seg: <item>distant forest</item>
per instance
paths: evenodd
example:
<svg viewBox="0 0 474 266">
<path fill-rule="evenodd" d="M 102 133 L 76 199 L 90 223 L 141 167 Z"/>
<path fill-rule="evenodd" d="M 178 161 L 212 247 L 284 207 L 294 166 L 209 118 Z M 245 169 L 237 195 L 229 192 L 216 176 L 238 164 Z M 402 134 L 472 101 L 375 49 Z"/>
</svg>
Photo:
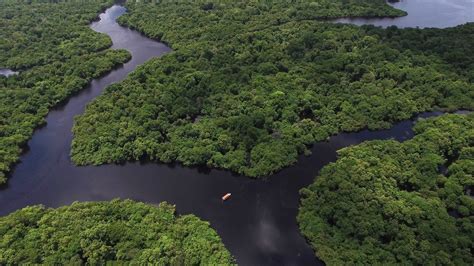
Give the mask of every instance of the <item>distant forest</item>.
<svg viewBox="0 0 474 266">
<path fill-rule="evenodd" d="M 324 22 L 326 18 L 344 16 L 404 15 L 381 1 L 320 1 L 310 2 L 305 1 L 269 3 L 264 2 L 186 3 L 165 2 L 157 4 L 127 2 L 128 14 L 119 18 L 120 23 L 138 30 L 153 38 L 166 42 L 174 48 L 173 52 L 159 59 L 152 60 L 137 69 L 123 82 L 111 86 L 87 108 L 86 112 L 76 120 L 71 154 L 74 162 L 80 165 L 109 163 L 145 159 L 228 169 L 252 177 L 265 176 L 296 162 L 299 153 L 310 154 L 309 145 L 343 131 L 386 128 L 396 121 L 407 119 L 420 112 L 436 109 L 449 110 L 474 109 L 474 23 L 447 29 L 399 29 L 395 27 L 384 29 L 368 26 L 361 27 Z"/>
</svg>

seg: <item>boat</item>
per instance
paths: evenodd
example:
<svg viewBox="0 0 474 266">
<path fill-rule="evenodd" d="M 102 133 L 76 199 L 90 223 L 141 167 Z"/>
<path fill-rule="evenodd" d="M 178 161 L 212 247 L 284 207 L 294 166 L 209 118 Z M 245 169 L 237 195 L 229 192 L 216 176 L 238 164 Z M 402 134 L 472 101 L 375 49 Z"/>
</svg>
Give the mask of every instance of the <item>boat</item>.
<svg viewBox="0 0 474 266">
<path fill-rule="evenodd" d="M 222 201 L 226 201 L 227 200 L 231 197 L 231 193 L 228 193 L 223 196 L 222 197 Z"/>
</svg>

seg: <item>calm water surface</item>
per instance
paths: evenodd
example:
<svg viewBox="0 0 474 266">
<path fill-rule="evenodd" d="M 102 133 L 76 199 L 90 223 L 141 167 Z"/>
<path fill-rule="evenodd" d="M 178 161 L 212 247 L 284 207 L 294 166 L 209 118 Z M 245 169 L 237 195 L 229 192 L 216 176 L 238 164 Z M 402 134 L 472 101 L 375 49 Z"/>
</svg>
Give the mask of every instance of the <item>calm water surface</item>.
<svg viewBox="0 0 474 266">
<path fill-rule="evenodd" d="M 388 3 L 394 7 L 408 12 L 408 16 L 397 18 L 349 18 L 337 19 L 336 22 L 345 23 L 349 23 L 359 25 L 372 24 L 378 26 L 386 27 L 394 25 L 400 28 L 412 27 L 427 28 L 425 27 L 444 28 L 451 27 L 466 23 L 467 22 L 474 22 L 474 0 L 401 0 L 398 2 Z"/>
<path fill-rule="evenodd" d="M 28 205 L 39 204 L 54 207 L 70 204 L 74 201 L 88 201 L 109 200 L 115 198 L 128 198 L 154 204 L 164 201 L 176 204 L 178 212 L 184 214 L 193 213 L 210 222 L 222 238 L 226 246 L 236 258 L 238 263 L 244 265 L 317 265 L 322 263 L 316 259 L 311 249 L 299 232 L 295 219 L 299 201 L 299 189 L 310 184 L 323 165 L 336 160 L 336 151 L 341 148 L 359 143 L 366 140 L 394 138 L 398 140 L 405 140 L 413 136 L 411 128 L 413 121 L 405 121 L 397 124 L 391 129 L 371 132 L 366 130 L 357 133 L 343 134 L 333 137 L 327 142 L 315 144 L 312 149 L 313 155 L 309 157 L 301 157 L 297 165 L 283 170 L 265 180 L 254 180 L 233 174 L 227 171 L 183 167 L 179 165 L 152 163 L 129 163 L 122 165 L 106 165 L 98 167 L 76 167 L 71 163 L 69 155 L 72 136 L 71 131 L 74 116 L 83 113 L 86 104 L 101 93 L 104 88 L 110 84 L 121 80 L 138 65 L 151 58 L 170 52 L 169 48 L 162 44 L 149 39 L 132 30 L 121 27 L 115 22 L 116 18 L 125 12 L 124 7 L 114 6 L 101 15 L 101 20 L 91 24 L 91 29 L 108 34 L 113 40 L 113 48 L 125 48 L 131 52 L 133 59 L 122 67 L 99 79 L 94 80 L 90 86 L 61 106 L 50 112 L 47 118 L 47 125 L 37 130 L 32 139 L 28 142 L 29 150 L 21 157 L 21 161 L 14 170 L 8 184 L 0 189 L 0 214 L 4 215 Z M 231 191 L 233 197 L 223 204 L 220 199 L 223 194 Z M 438 113 L 421 114 L 421 116 L 437 115 Z"/>
<path fill-rule="evenodd" d="M 7 77 L 12 75 L 16 75 L 20 72 L 16 72 L 9 69 L 1 68 L 0 69 L 0 76 L 5 76 Z"/>
</svg>

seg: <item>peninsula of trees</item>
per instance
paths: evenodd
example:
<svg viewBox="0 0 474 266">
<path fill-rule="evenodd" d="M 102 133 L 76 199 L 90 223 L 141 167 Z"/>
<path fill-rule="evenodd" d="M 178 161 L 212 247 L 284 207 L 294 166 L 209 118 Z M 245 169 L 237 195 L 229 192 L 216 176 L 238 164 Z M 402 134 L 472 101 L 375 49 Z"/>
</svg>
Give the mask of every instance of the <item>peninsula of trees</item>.
<svg viewBox="0 0 474 266">
<path fill-rule="evenodd" d="M 340 150 L 338 160 L 324 167 L 312 185 L 301 190 L 302 199 L 298 220 L 302 232 L 312 245 L 318 257 L 330 265 L 364 264 L 407 265 L 472 265 L 474 261 L 472 251 L 474 236 L 474 114 L 467 115 L 447 115 L 420 121 L 414 126 L 415 138 L 401 143 L 393 140 L 372 141 Z"/>
<path fill-rule="evenodd" d="M 264 1 L 240 1 L 221 3 L 178 2 L 142 3 L 127 2 L 128 13 L 118 19 L 122 24 L 137 29 L 150 37 L 161 40 L 171 45 L 175 51 L 159 59 L 152 60 L 137 69 L 123 82 L 110 86 L 105 93 L 88 106 L 86 112 L 76 120 L 71 154 L 74 162 L 80 165 L 109 163 L 145 159 L 166 162 L 178 161 L 186 165 L 200 165 L 228 169 L 252 177 L 265 176 L 296 162 L 298 154 L 309 153 L 309 145 L 342 131 L 355 131 L 364 128 L 377 129 L 389 127 L 393 122 L 409 118 L 418 113 L 436 108 L 450 110 L 474 108 L 474 56 L 473 52 L 474 23 L 448 29 L 409 29 L 362 27 L 325 22 L 325 18 L 343 16 L 404 15 L 381 1 L 330 1 L 320 0 L 311 2 L 301 1 L 286 1 L 269 4 Z"/>
<path fill-rule="evenodd" d="M 0 2 L 0 68 L 8 68 L 20 71 L 20 74 L 8 77 L 0 76 L 0 184 L 6 182 L 6 177 L 12 166 L 18 159 L 24 145 L 32 135 L 35 128 L 44 123 L 44 118 L 51 108 L 71 95 L 85 87 L 91 79 L 98 77 L 130 59 L 130 54 L 124 50 L 108 50 L 112 43 L 109 37 L 91 30 L 87 25 L 106 7 L 111 5 L 114 1 L 59 1 L 55 3 L 44 1 L 15 1 L 5 0 Z"/>
<path fill-rule="evenodd" d="M 69 206 L 53 209 L 37 206 L 26 207 L 7 216 L 0 218 L 0 264 L 5 265 L 32 264 L 60 265 L 69 264 L 85 264 L 92 265 L 112 263 L 118 263 L 172 265 L 230 265 L 234 263 L 233 259 L 222 243 L 215 231 L 209 227 L 209 223 L 203 221 L 192 215 L 176 216 L 174 206 L 164 203 L 154 206 L 127 200 L 123 201 L 115 200 L 110 202 L 73 203 Z"/>
</svg>

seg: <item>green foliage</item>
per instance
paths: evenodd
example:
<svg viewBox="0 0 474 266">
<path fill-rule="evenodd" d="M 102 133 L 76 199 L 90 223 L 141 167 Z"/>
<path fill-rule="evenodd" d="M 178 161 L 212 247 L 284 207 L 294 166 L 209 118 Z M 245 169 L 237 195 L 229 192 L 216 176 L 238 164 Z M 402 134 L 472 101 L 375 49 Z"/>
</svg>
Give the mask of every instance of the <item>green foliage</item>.
<svg viewBox="0 0 474 266">
<path fill-rule="evenodd" d="M 329 265 L 356 264 L 413 264 L 472 265 L 474 261 L 472 254 L 474 235 L 474 200 L 473 196 L 474 180 L 474 114 L 467 115 L 446 115 L 419 121 L 415 127 L 416 137 L 402 143 L 392 140 L 366 142 L 362 144 L 340 150 L 338 160 L 324 167 L 312 185 L 300 191 L 302 197 L 300 210 L 297 218 L 302 232 L 310 242 L 318 256 Z"/>
<path fill-rule="evenodd" d="M 207 222 L 202 221 L 193 215 L 175 216 L 175 207 L 166 203 L 162 203 L 157 207 L 128 200 L 123 201 L 115 200 L 110 202 L 73 203 L 72 205 L 55 209 L 48 209 L 41 206 L 33 206 L 22 209 L 0 219 L 0 264 L 4 265 L 27 264 L 104 264 L 113 262 L 138 264 L 179 265 L 228 265 L 233 263 L 233 259 L 222 243 L 220 238 Z"/>
<path fill-rule="evenodd" d="M 108 1 L 71 1 L 54 3 L 42 2 L 29 3 L 25 1 L 0 1 L 0 67 L 6 67 L 22 71 L 18 76 L 0 77 L 0 184 L 6 182 L 6 175 L 9 171 L 12 164 L 18 160 L 22 147 L 31 136 L 35 128 L 44 122 L 44 118 L 50 108 L 86 86 L 91 79 L 98 77 L 115 67 L 129 60 L 130 56 L 126 50 L 106 50 L 112 43 L 108 36 L 92 31 L 88 26 L 89 22 L 94 19 L 101 10 L 112 3 Z"/>
<path fill-rule="evenodd" d="M 267 3 L 263 1 L 241 1 L 213 4 L 165 2 L 157 4 L 127 3 L 129 13 L 119 18 L 121 23 L 139 30 L 149 36 L 170 43 L 175 51 L 159 59 L 154 59 L 138 68 L 122 83 L 111 86 L 103 96 L 98 97 L 76 121 L 71 155 L 74 162 L 81 165 L 120 162 L 145 158 L 164 162 L 179 161 L 186 165 L 202 165 L 227 169 L 250 176 L 265 176 L 295 162 L 298 154 L 305 152 L 310 144 L 342 131 L 355 131 L 367 127 L 371 129 L 386 128 L 394 122 L 437 107 L 450 110 L 461 108 L 470 109 L 474 108 L 474 87 L 468 73 L 474 73 L 472 42 L 474 23 L 447 30 L 409 30 L 339 25 L 311 20 L 315 18 L 379 14 L 391 15 L 399 13 L 381 1 L 320 1 L 310 3 L 304 1 Z M 466 55 L 453 61 L 445 52 L 454 52 Z"/>
</svg>

